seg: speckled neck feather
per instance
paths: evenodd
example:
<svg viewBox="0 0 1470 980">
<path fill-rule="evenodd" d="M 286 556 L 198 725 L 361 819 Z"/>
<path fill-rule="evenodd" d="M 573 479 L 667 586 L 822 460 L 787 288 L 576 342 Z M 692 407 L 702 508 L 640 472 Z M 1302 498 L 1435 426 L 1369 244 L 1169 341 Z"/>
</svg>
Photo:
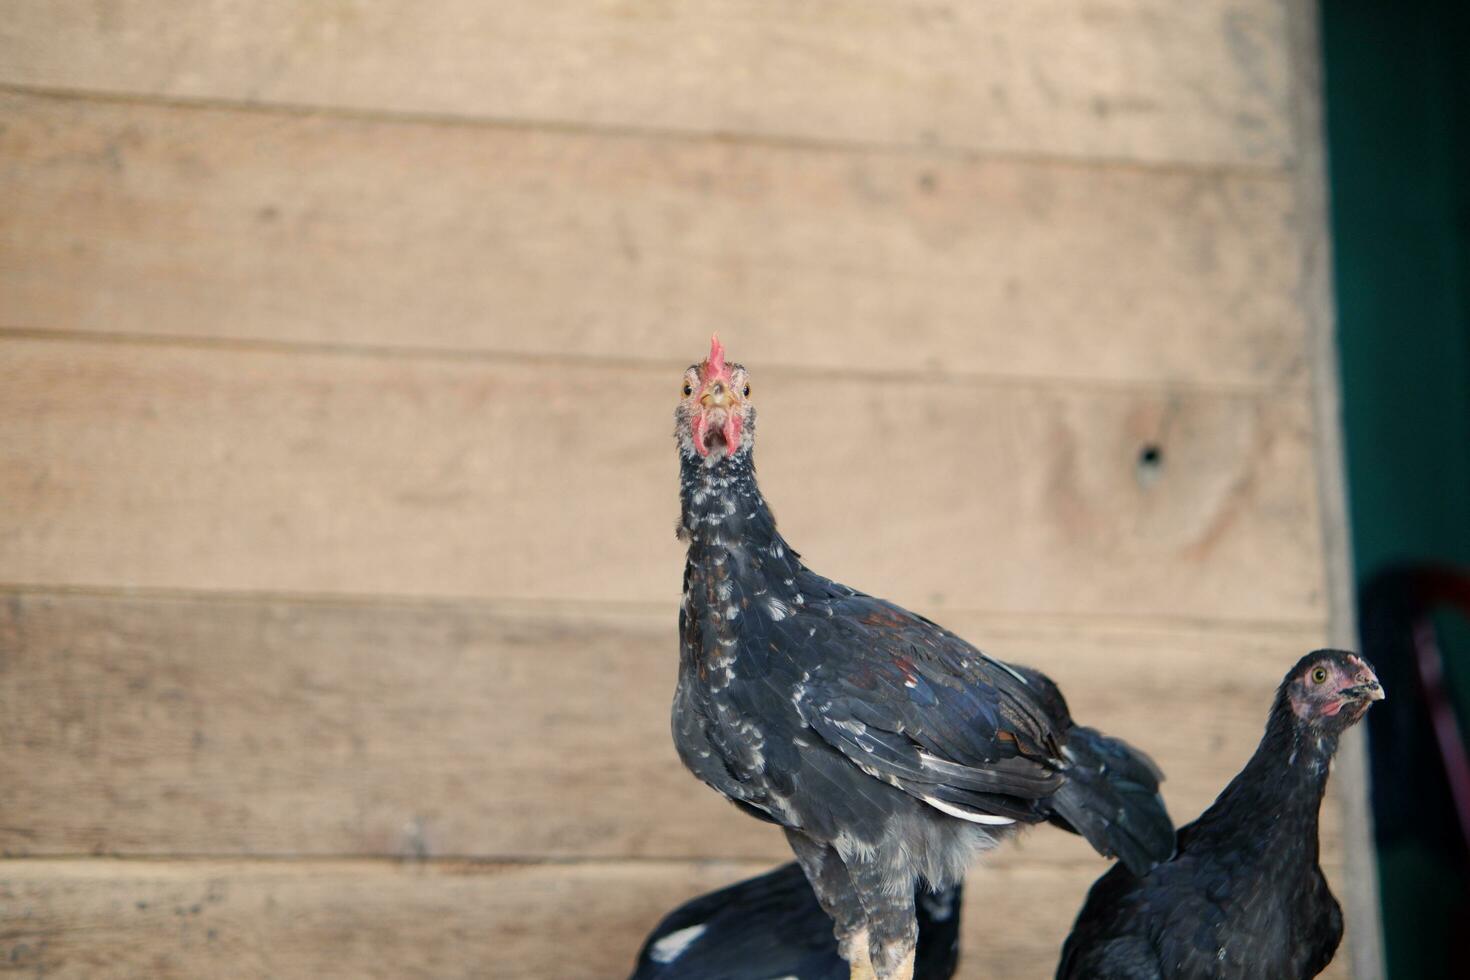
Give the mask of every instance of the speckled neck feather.
<svg viewBox="0 0 1470 980">
<path fill-rule="evenodd" d="M 765 602 L 766 608 L 778 610 L 802 603 L 802 578 L 810 576 L 797 553 L 788 546 L 777 529 L 775 518 L 759 489 L 750 448 L 712 461 L 681 456 L 681 517 L 679 533 L 688 543 L 680 629 L 706 633 L 701 639 L 686 635 L 685 652 L 732 650 L 737 636 L 736 620 L 743 607 L 752 601 Z"/>
<path fill-rule="evenodd" d="M 774 516 L 759 489 L 751 450 L 747 449 L 712 461 L 681 455 L 681 513 L 680 536 L 690 543 L 690 559 L 736 548 L 763 554 L 753 556 L 753 568 L 792 573 L 799 566 L 777 530 Z M 775 569 L 765 569 L 771 560 L 785 557 Z"/>
</svg>

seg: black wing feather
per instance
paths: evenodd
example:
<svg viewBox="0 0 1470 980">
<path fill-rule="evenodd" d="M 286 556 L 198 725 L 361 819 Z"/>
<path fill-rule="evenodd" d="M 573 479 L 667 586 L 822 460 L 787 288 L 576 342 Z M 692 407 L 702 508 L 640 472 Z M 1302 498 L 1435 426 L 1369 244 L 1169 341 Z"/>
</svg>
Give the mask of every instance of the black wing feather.
<svg viewBox="0 0 1470 980">
<path fill-rule="evenodd" d="M 807 628 L 814 631 L 799 644 L 809 663 L 796 702 L 803 721 L 857 766 L 919 798 L 935 799 L 979 813 L 1035 822 L 1048 815 L 1036 802 L 1052 796 L 1065 780 L 1058 744 L 1070 722 L 1063 702 L 1060 718 L 1055 711 L 1059 699 L 1015 669 L 996 661 L 948 631 L 895 605 L 862 594 L 832 598 L 834 616 Z"/>
</svg>

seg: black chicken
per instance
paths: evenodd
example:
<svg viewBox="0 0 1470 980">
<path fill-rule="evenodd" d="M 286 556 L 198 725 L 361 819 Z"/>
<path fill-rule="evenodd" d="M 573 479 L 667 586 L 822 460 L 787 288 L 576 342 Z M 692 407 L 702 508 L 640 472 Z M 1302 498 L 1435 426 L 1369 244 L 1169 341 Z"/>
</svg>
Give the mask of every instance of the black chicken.
<svg viewBox="0 0 1470 980">
<path fill-rule="evenodd" d="M 679 534 L 689 543 L 680 620 L 680 673 L 673 706 L 673 735 L 682 760 L 698 777 L 749 813 L 782 826 L 856 977 L 910 977 L 916 936 L 914 896 L 920 878 L 940 890 L 959 882 L 974 852 L 993 846 L 1022 824 L 1050 821 L 1080 833 L 1101 852 L 1118 856 L 1139 874 L 1173 854 L 1174 831 L 1157 791 L 1160 774 L 1147 758 L 1122 743 L 1073 724 L 1058 691 L 1040 675 L 997 661 L 923 617 L 825 578 L 807 569 L 780 535 L 756 482 L 752 458 L 755 419 L 747 370 L 729 362 L 716 339 L 706 360 L 686 371 L 676 418 L 683 502 Z"/>
<path fill-rule="evenodd" d="M 1304 657 L 1288 672 L 1276 695 L 1264 736 L 1251 759 L 1199 819 L 1179 831 L 1177 856 L 1142 877 L 1116 866 L 1095 882 L 1062 951 L 1058 980 L 1181 980 L 1185 978 L 1294 980 L 1316 976 L 1331 962 L 1343 934 L 1342 915 L 1319 868 L 1318 813 L 1339 736 L 1385 695 L 1372 669 L 1356 655 L 1322 649 Z"/>
<path fill-rule="evenodd" d="M 770 872 L 699 897 L 679 907 L 662 920 L 644 944 L 631 980 L 772 980 L 779 977 L 800 980 L 843 980 L 849 976 L 848 966 L 839 955 L 830 920 L 823 911 L 800 867 L 792 862 Z M 915 980 L 946 980 L 954 975 L 959 957 L 961 885 L 935 894 L 922 887 L 916 897 L 918 932 L 914 972 Z"/>
</svg>

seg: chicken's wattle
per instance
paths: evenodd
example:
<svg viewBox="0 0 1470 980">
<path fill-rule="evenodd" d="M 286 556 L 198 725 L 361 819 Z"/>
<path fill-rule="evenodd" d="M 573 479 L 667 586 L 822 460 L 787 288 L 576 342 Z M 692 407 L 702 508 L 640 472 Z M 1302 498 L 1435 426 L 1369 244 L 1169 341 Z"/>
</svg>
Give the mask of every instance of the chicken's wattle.
<svg viewBox="0 0 1470 980">
<path fill-rule="evenodd" d="M 742 423 L 738 414 L 723 409 L 701 412 L 693 421 L 693 434 L 695 447 L 700 456 L 708 456 L 711 450 L 711 441 L 717 437 L 722 442 L 726 453 L 733 453 L 740 445 Z"/>
</svg>

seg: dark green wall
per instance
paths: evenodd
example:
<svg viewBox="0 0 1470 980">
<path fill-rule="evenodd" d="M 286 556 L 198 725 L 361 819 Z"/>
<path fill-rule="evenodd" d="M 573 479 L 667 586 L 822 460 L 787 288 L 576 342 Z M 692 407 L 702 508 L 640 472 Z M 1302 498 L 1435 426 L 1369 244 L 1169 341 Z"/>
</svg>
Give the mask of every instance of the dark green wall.
<svg viewBox="0 0 1470 980">
<path fill-rule="evenodd" d="M 1322 15 L 1335 268 L 1350 508 L 1356 571 L 1360 584 L 1393 562 L 1451 562 L 1470 569 L 1470 151 L 1470 2 L 1389 3 L 1384 0 L 1322 0 Z M 1432 840 L 1398 835 L 1380 843 L 1379 864 L 1390 975 L 1395 978 L 1450 977 L 1452 951 L 1470 945 L 1470 922 L 1462 921 L 1468 883 Z M 1470 719 L 1470 646 L 1462 629 L 1445 640 L 1462 719 Z M 1416 801 L 1375 800 L 1375 808 L 1416 805 Z M 1373 713 L 1369 728 L 1390 723 L 1391 715 Z"/>
</svg>

